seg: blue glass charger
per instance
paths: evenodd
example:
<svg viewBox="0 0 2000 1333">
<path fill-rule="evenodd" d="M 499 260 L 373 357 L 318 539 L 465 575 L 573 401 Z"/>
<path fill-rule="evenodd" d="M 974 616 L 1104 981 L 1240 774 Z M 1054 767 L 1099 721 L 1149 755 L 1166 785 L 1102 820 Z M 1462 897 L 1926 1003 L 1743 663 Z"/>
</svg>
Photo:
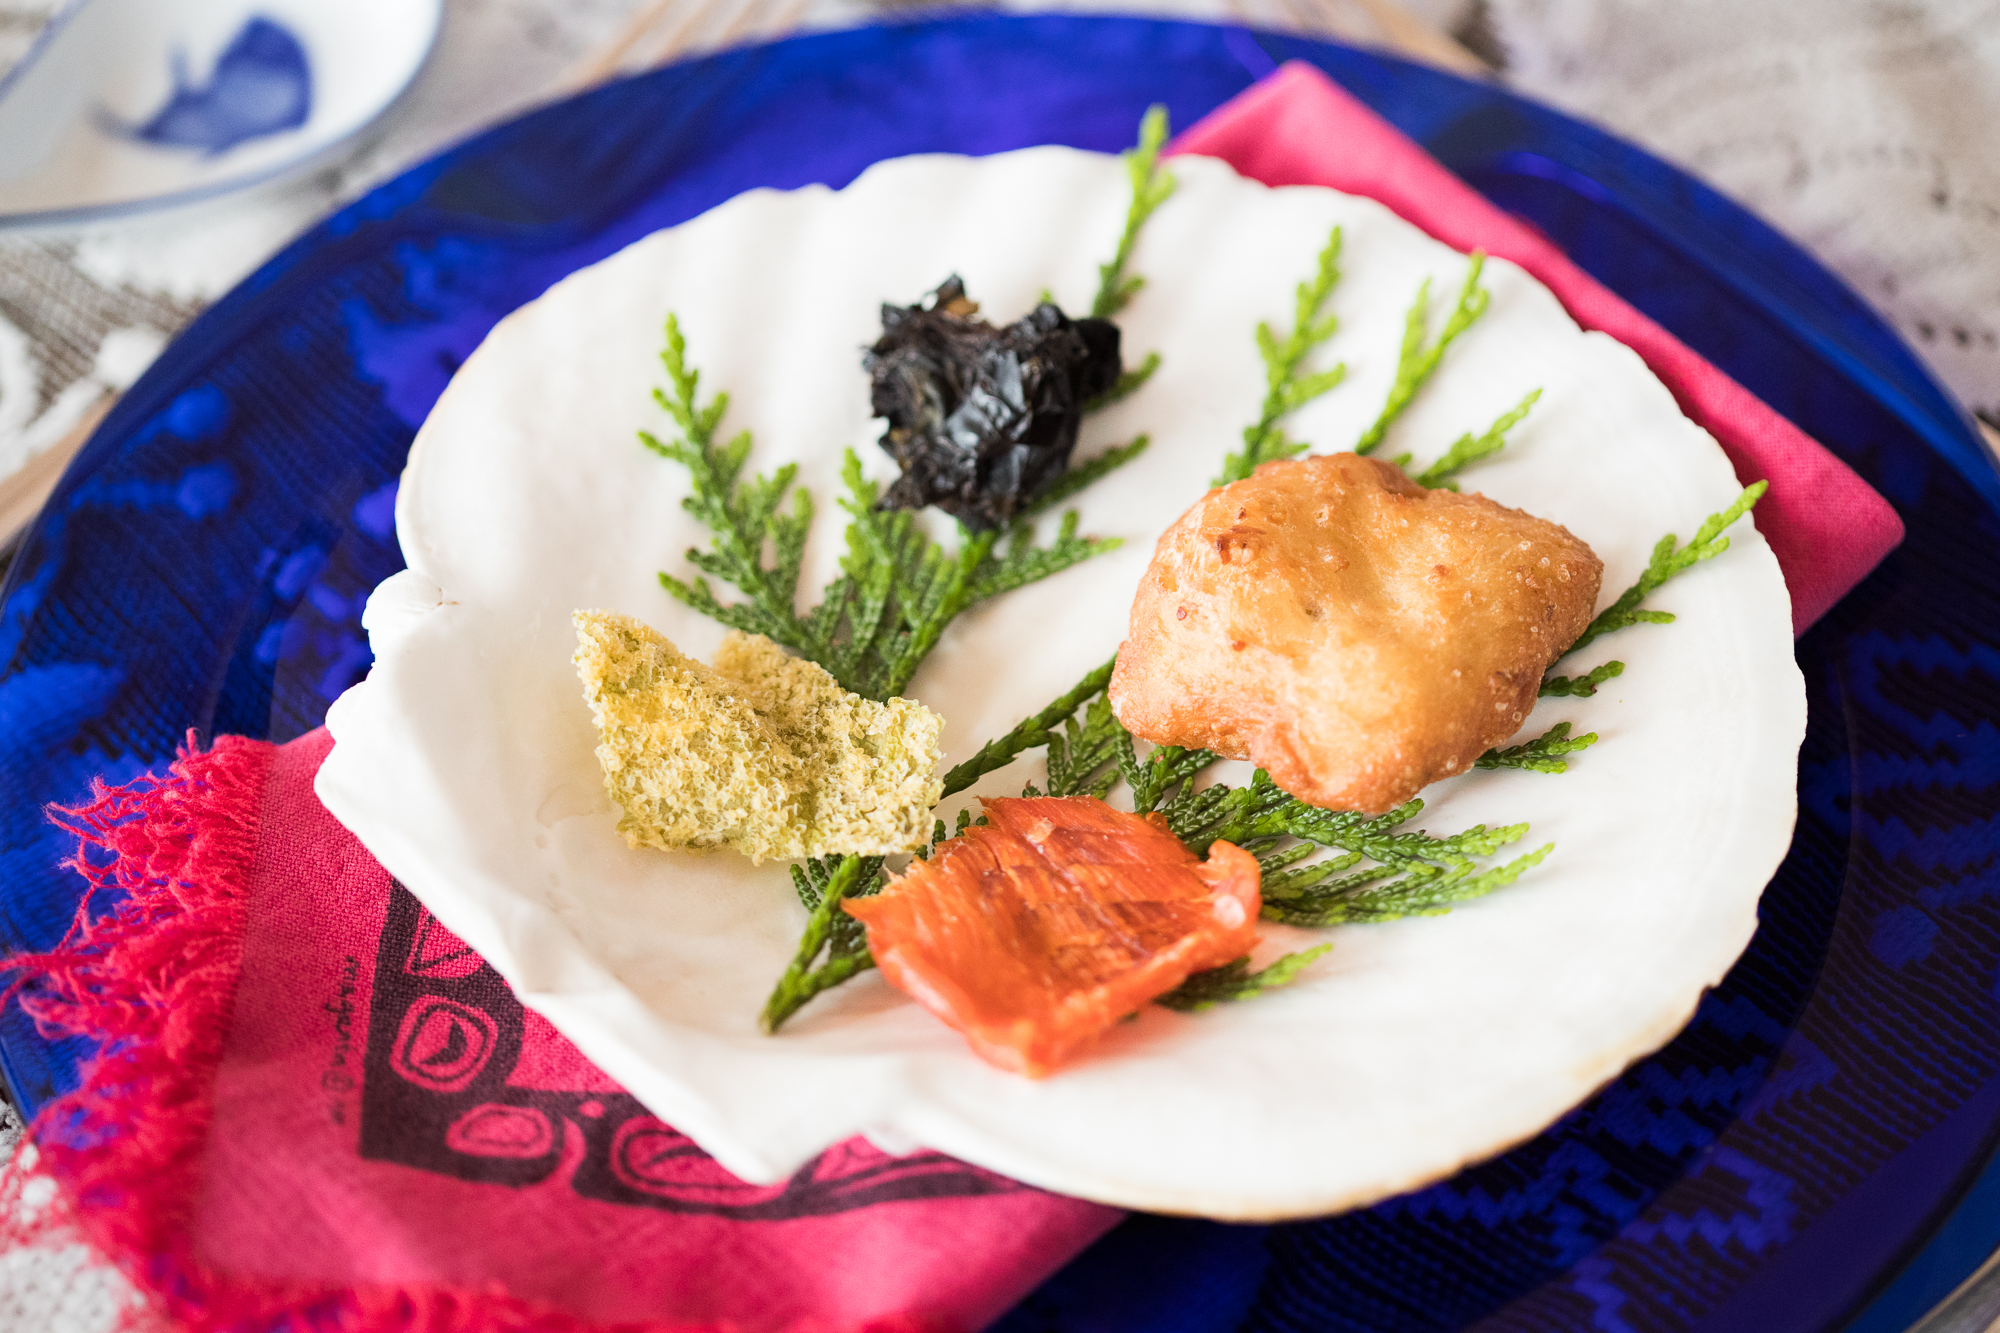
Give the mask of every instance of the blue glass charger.
<svg viewBox="0 0 2000 1333">
<path fill-rule="evenodd" d="M 1228 28 L 1131 19 L 959 17 L 807 38 L 717 56 L 604 88 L 517 120 L 406 173 L 308 233 L 195 323 L 118 405 L 71 469 L 14 561 L 0 614 L 0 945 L 45 948 L 63 934 L 79 889 L 39 808 L 163 765 L 188 730 L 288 739 L 309 730 L 369 663 L 358 615 L 370 589 L 401 565 L 392 528 L 393 489 L 412 435 L 454 369 L 500 317 L 571 271 L 753 186 L 843 185 L 876 159 L 929 150 L 981 154 L 1049 141 L 1116 151 L 1156 100 L 1186 125 L 1289 58 L 1317 65 L 1862 472 L 1905 516 L 1909 541 L 1799 643 L 1812 717 L 1800 765 L 1800 824 L 1749 951 L 1679 1037 L 1530 1143 L 1431 1188 L 1340 1218 L 1260 1228 L 1135 1216 L 1005 1317 L 1003 1330 L 1608 1330 L 1752 1333 L 1896 1327 L 1949 1287 L 1993 1242 L 1990 1205 L 1945 1222 L 2000 1137 L 2000 482 L 1961 412 L 1855 295 L 1759 221 L 1689 178 L 1606 135 L 1489 86 L 1337 46 Z M 12 1007 L 0 1016 L 0 1069 L 29 1110 L 76 1083 L 77 1043 L 47 1041 Z"/>
</svg>

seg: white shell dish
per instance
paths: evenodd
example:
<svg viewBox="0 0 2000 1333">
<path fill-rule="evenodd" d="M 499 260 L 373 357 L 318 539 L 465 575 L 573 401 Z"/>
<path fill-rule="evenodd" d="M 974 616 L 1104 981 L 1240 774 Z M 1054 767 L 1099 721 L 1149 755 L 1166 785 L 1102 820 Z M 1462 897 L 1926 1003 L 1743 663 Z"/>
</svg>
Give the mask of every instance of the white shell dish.
<svg viewBox="0 0 2000 1333">
<path fill-rule="evenodd" d="M 1575 666 L 1622 658 L 1629 669 L 1592 699 L 1544 700 L 1524 733 L 1567 719 L 1603 738 L 1560 775 L 1480 772 L 1433 786 L 1418 827 L 1531 822 L 1520 852 L 1553 840 L 1555 852 L 1517 884 L 1447 916 L 1320 932 L 1336 946 L 1290 990 L 1188 1016 L 1153 1007 L 1056 1075 L 1033 1082 L 982 1065 L 955 1034 L 871 973 L 816 1001 L 773 1038 L 755 1020 L 806 919 L 783 869 L 733 856 L 631 851 L 615 833 L 571 656 L 571 610 L 602 607 L 641 617 L 705 661 L 722 630 L 670 599 L 655 579 L 708 539 L 680 506 L 688 477 L 634 439 L 670 426 L 652 401 L 664 315 L 677 311 L 704 390 L 731 392 L 729 429 L 754 431 L 756 470 L 796 461 L 820 513 L 802 587 L 817 590 L 836 572 L 841 448 L 887 479 L 858 352 L 877 335 L 880 301 L 912 302 L 956 271 L 991 319 L 1012 320 L 1046 287 L 1070 310 L 1085 308 L 1123 222 L 1128 186 L 1116 159 L 1046 147 L 983 159 L 924 157 L 881 163 L 843 191 L 753 192 L 576 274 L 503 322 L 459 371 L 417 439 L 398 497 L 398 532 L 410 568 L 378 589 L 367 610 L 375 668 L 328 716 L 337 744 L 317 780 L 322 800 L 398 878 L 606 1071 L 742 1178 L 768 1183 L 855 1132 L 896 1147 L 928 1146 L 1042 1187 L 1119 1205 L 1241 1219 L 1322 1214 L 1411 1188 L 1528 1137 L 1676 1031 L 1750 940 L 1758 896 L 1790 843 L 1805 706 L 1780 570 L 1748 521 L 1727 553 L 1673 582 L 1650 603 L 1681 617 L 1602 639 Z M 946 636 L 909 691 L 945 717 L 948 764 L 1042 706 L 1115 651 L 1154 538 L 1203 491 L 1263 399 L 1256 322 L 1284 322 L 1333 224 L 1344 228 L 1338 333 L 1314 364 L 1348 363 L 1349 379 L 1289 423 L 1321 451 L 1350 447 L 1384 401 L 1411 296 L 1428 274 L 1440 325 L 1466 262 L 1372 202 L 1317 188 L 1266 189 L 1207 159 L 1178 159 L 1179 192 L 1149 223 L 1134 261 L 1149 283 L 1121 318 L 1128 364 L 1157 348 L 1163 368 L 1144 390 L 1087 422 L 1079 457 L 1149 431 L 1151 452 L 1078 496 L 1083 532 L 1125 537 L 1125 547 L 968 614 Z M 1426 463 L 1540 386 L 1545 394 L 1501 457 L 1464 475 L 1466 486 L 1569 526 L 1604 558 L 1606 602 L 1635 578 L 1661 533 L 1687 535 L 1738 492 L 1729 463 L 1625 346 L 1577 328 L 1547 291 L 1508 264 L 1492 262 L 1490 310 L 1455 346 L 1384 447 Z M 1025 760 L 976 790 L 1014 794 L 1039 768 Z M 1314 934 L 1268 925 L 1259 961 Z"/>
</svg>

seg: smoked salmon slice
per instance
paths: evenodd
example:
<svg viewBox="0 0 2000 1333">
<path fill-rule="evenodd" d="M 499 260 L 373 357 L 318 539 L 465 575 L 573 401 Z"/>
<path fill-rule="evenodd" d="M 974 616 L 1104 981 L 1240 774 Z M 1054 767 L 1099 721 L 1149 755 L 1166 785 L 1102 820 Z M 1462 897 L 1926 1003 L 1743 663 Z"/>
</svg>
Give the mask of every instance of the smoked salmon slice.
<svg viewBox="0 0 2000 1333">
<path fill-rule="evenodd" d="M 1122 812 L 1093 797 L 984 799 L 986 822 L 943 844 L 929 861 L 918 861 L 876 895 L 843 901 L 844 910 L 865 924 L 870 950 L 886 979 L 962 1034 L 980 1057 L 1003 1069 L 1039 1078 L 1115 1023 L 1199 971 L 1226 964 L 1252 950 L 1260 906 L 1260 868 L 1252 855 L 1227 842 L 1215 842 L 1205 863 L 1188 851 L 1158 814 L 1144 817 Z"/>
</svg>

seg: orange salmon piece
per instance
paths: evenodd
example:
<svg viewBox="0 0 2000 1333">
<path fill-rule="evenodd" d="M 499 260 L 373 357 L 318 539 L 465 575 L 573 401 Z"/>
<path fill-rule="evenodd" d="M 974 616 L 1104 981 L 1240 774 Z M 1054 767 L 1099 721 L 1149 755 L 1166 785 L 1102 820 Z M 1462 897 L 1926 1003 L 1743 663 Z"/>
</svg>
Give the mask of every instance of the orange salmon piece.
<svg viewBox="0 0 2000 1333">
<path fill-rule="evenodd" d="M 1240 958 L 1254 947 L 1260 905 L 1260 868 L 1252 855 L 1227 842 L 1214 842 L 1205 863 L 1188 851 L 1157 813 L 1144 817 L 1122 812 L 1093 797 L 982 799 L 987 824 L 972 827 L 869 897 L 846 899 L 841 906 L 866 926 L 869 949 L 887 980 L 963 1035 L 979 1056 L 999 1068 L 1040 1078 L 1111 1025 L 1200 972 Z"/>
</svg>

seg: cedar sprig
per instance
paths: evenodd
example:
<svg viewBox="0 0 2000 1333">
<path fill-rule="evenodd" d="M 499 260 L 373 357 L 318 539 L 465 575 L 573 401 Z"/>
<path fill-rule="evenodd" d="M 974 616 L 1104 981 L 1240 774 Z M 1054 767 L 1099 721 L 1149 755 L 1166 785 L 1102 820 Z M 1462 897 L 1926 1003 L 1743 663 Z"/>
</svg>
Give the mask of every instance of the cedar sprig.
<svg viewBox="0 0 2000 1333">
<path fill-rule="evenodd" d="M 1418 861 L 1398 874 L 1380 866 L 1344 879 L 1321 883 L 1294 898 L 1265 899 L 1264 916 L 1299 926 L 1324 927 L 1345 924 L 1371 924 L 1415 916 L 1438 915 L 1512 884 L 1554 850 L 1552 842 L 1501 865 L 1482 868 L 1472 861 L 1443 866 Z"/>
<path fill-rule="evenodd" d="M 1730 506 L 1706 518 L 1689 544 L 1679 545 L 1675 534 L 1667 534 L 1655 545 L 1646 568 L 1637 581 L 1596 617 L 1564 654 L 1576 653 L 1603 635 L 1641 623 L 1670 623 L 1676 618 L 1670 613 L 1643 608 L 1642 600 L 1674 577 L 1727 550 L 1731 542 L 1723 532 L 1752 508 L 1768 489 L 1768 482 L 1760 480 L 1745 488 Z"/>
<path fill-rule="evenodd" d="M 1426 346 L 1429 318 L 1430 280 L 1425 278 L 1408 313 L 1395 376 L 1382 412 L 1354 446 L 1354 453 L 1367 455 L 1380 446 L 1388 430 L 1438 368 L 1449 345 L 1485 312 L 1491 296 L 1479 283 L 1485 257 L 1483 251 L 1473 251 L 1457 301 L 1436 341 Z"/>
<path fill-rule="evenodd" d="M 845 898 L 871 894 L 880 890 L 882 857 L 849 855 L 811 859 L 791 869 L 795 889 L 811 913 L 793 961 L 766 1002 L 759 1024 L 766 1033 L 772 1033 L 809 1000 L 874 966 L 861 923 L 839 908 Z"/>
<path fill-rule="evenodd" d="M 1380 816 L 1317 809 L 1285 793 L 1260 769 L 1247 788 L 1232 789 L 1222 784 L 1180 794 L 1163 809 L 1171 828 L 1199 855 L 1221 838 L 1256 853 L 1266 872 L 1263 886 L 1264 916 L 1294 925 L 1322 926 L 1350 922 L 1380 922 L 1408 915 L 1433 914 L 1510 884 L 1546 854 L 1553 844 L 1503 867 L 1481 866 L 1480 861 L 1526 834 L 1527 824 L 1488 828 L 1483 825 L 1441 837 L 1402 829 L 1424 806 L 1418 799 Z M 1298 864 L 1324 848 L 1337 853 L 1320 861 Z"/>
<path fill-rule="evenodd" d="M 941 799 L 948 798 L 969 788 L 986 774 L 1006 766 L 1027 751 L 1046 745 L 1052 734 L 1074 715 L 1077 709 L 1103 692 L 1108 685 L 1116 659 L 1101 665 L 1044 709 L 1024 720 L 1008 733 L 987 743 L 970 758 L 957 765 L 946 774 Z"/>
<path fill-rule="evenodd" d="M 1572 655 L 1599 637 L 1640 623 L 1672 623 L 1675 615 L 1643 607 L 1644 598 L 1675 577 L 1728 549 L 1730 542 L 1724 531 L 1752 509 L 1768 488 L 1768 482 L 1759 481 L 1744 489 L 1730 506 L 1706 518 L 1691 541 L 1683 547 L 1673 533 L 1663 536 L 1653 549 L 1645 572 L 1609 606 L 1597 616 L 1562 656 Z M 1594 733 L 1570 741 L 1566 722 L 1538 739 L 1507 750 L 1490 750 L 1475 763 L 1480 768 L 1527 768 L 1543 772 L 1564 772 L 1567 766 L 1559 756 L 1582 749 L 1596 739 Z M 1613 659 L 1578 676 L 1546 674 L 1538 692 L 1538 697 L 1591 697 L 1602 684 L 1623 674 L 1625 663 Z"/>
<path fill-rule="evenodd" d="M 1152 213 L 1174 193 L 1177 183 L 1172 174 L 1159 166 L 1159 153 L 1168 136 L 1168 117 L 1164 106 L 1154 105 L 1142 116 L 1139 143 L 1123 155 L 1132 192 L 1126 220 L 1113 260 L 1099 267 L 1100 285 L 1089 312 L 1095 318 L 1108 318 L 1121 312 L 1145 284 L 1143 277 L 1126 271 L 1141 230 Z M 1111 388 L 1085 404 L 1086 413 L 1096 413 L 1130 396 L 1150 380 L 1162 363 L 1157 350 L 1149 352 L 1138 366 L 1122 370 Z M 1110 464 L 1113 468 L 1137 454 L 1133 453 Z"/>
<path fill-rule="evenodd" d="M 1177 988 L 1157 998 L 1155 1003 L 1182 1012 L 1197 1012 L 1211 1008 L 1217 1003 L 1243 1000 L 1290 984 L 1297 979 L 1306 967 L 1331 950 L 1332 944 L 1325 943 L 1282 956 L 1263 969 L 1253 972 L 1247 955 L 1218 968 L 1194 974 Z"/>
<path fill-rule="evenodd" d="M 1429 489 L 1460 490 L 1454 477 L 1464 469 L 1501 451 L 1505 445 L 1507 432 L 1524 419 L 1543 392 L 1539 388 L 1532 391 L 1517 405 L 1496 419 L 1488 429 L 1476 437 L 1469 433 L 1463 435 L 1449 447 L 1447 453 L 1415 478 L 1417 484 Z"/>
<path fill-rule="evenodd" d="M 849 449 L 841 472 L 847 493 L 839 502 L 849 517 L 840 575 L 830 585 L 810 618 L 824 647 L 821 655 L 811 655 L 848 690 L 879 700 L 899 694 L 952 620 L 979 599 L 977 588 L 983 579 L 1002 577 L 993 558 L 999 532 L 963 533 L 957 551 L 948 551 L 930 538 L 911 511 L 879 509 L 879 487 L 862 475 L 859 458 Z M 1015 569 L 1030 556 L 1017 542 L 1006 567 Z M 1046 573 L 1067 566 L 1052 561 Z M 1012 586 L 1034 581 L 1022 576 Z M 1066 563 L 1087 557 L 1086 550 Z"/>
<path fill-rule="evenodd" d="M 1079 516 L 1075 510 L 1064 513 L 1055 540 L 1048 546 L 1037 545 L 1032 525 L 1024 517 L 1010 526 L 1006 554 L 983 562 L 971 586 L 969 605 L 1038 581 L 1121 545 L 1121 539 L 1081 537 L 1077 535 Z M 1114 461 L 1114 467 L 1128 459 L 1131 455 Z"/>
<path fill-rule="evenodd" d="M 1109 318 L 1121 312 L 1144 285 L 1145 278 L 1125 272 L 1138 237 L 1148 217 L 1173 194 L 1177 183 L 1172 173 L 1161 167 L 1159 156 L 1168 136 L 1168 114 L 1163 104 L 1150 107 L 1142 118 L 1138 145 L 1122 154 L 1133 193 L 1123 231 L 1112 261 L 1099 266 L 1100 284 L 1090 310 L 1092 317 Z"/>
<path fill-rule="evenodd" d="M 1538 697 L 1593 697 L 1599 686 L 1621 675 L 1626 667 L 1622 661 L 1613 660 L 1605 663 L 1579 676 L 1546 676 L 1538 691 Z"/>
<path fill-rule="evenodd" d="M 969 807 L 960 809 L 957 817 L 955 832 L 947 833 L 945 822 L 941 819 L 934 821 L 934 830 L 929 846 L 914 853 L 917 859 L 927 859 L 936 852 L 939 845 L 951 837 L 964 834 L 974 821 L 971 810 Z M 985 817 L 982 813 L 976 822 L 983 824 L 987 822 Z"/>
<path fill-rule="evenodd" d="M 957 552 L 948 552 L 928 536 L 913 512 L 881 509 L 877 484 L 863 477 L 859 458 L 849 450 L 841 474 L 848 494 L 839 502 L 850 518 L 841 576 L 830 585 L 810 620 L 827 655 L 817 659 L 847 688 L 876 699 L 901 693 L 950 623 L 970 606 L 1038 581 L 1121 545 L 1120 539 L 1079 537 L 1076 511 L 1065 513 L 1053 543 L 1038 546 L 1031 523 L 1019 520 L 1009 529 L 1004 551 L 999 549 L 1000 532 L 962 533 Z M 1142 451 L 1127 446 L 1110 465 L 1092 471 L 1093 481 Z"/>
<path fill-rule="evenodd" d="M 1599 739 L 1594 732 L 1571 738 L 1571 723 L 1566 721 L 1557 724 L 1539 737 L 1519 745 L 1504 749 L 1489 750 L 1475 762 L 1475 767 L 1488 770 L 1520 769 L 1546 773 L 1566 772 L 1567 764 L 1563 756 L 1583 750 Z"/>
<path fill-rule="evenodd" d="M 1208 750 L 1189 750 L 1176 746 L 1154 746 L 1144 761 L 1138 760 L 1131 736 L 1127 732 L 1118 743 L 1120 772 L 1132 794 L 1135 811 L 1143 815 L 1151 812 L 1183 791 L 1202 772 L 1220 760 L 1220 756 Z"/>
<path fill-rule="evenodd" d="M 1159 809 L 1176 835 L 1197 855 L 1205 855 L 1216 840 L 1228 840 L 1256 854 L 1265 873 L 1266 917 L 1296 924 L 1338 920 L 1388 920 L 1403 915 L 1434 912 L 1503 887 L 1547 853 L 1547 847 L 1509 868 L 1482 866 L 1479 862 L 1526 835 L 1526 823 L 1492 828 L 1482 825 L 1441 837 L 1403 827 L 1424 808 L 1420 798 L 1378 817 L 1312 807 L 1285 792 L 1260 768 L 1246 788 L 1217 783 L 1197 788 L 1195 779 L 1219 758 L 1210 752 L 1158 746 L 1143 760 L 1137 758 L 1132 740 L 1108 709 L 1092 708 L 1092 716 L 1117 753 L 1118 771 L 1133 791 L 1135 808 L 1142 813 Z M 1335 879 L 1366 861 L 1375 864 L 1359 878 Z M 1336 855 L 1302 865 L 1307 859 L 1330 849 Z M 1051 730 L 1045 713 L 1035 720 L 1042 731 Z M 1431 887 L 1416 892 L 1418 881 Z"/>
<path fill-rule="evenodd" d="M 656 388 L 653 397 L 680 429 L 680 438 L 665 441 L 643 430 L 639 437 L 647 449 L 687 467 L 693 486 L 681 504 L 712 533 L 710 550 L 690 549 L 687 559 L 704 573 L 734 585 L 747 599 L 731 605 L 720 602 L 704 577 L 685 582 L 662 571 L 660 582 L 675 598 L 732 628 L 763 635 L 795 651 L 816 659 L 823 647 L 793 612 L 797 585 L 813 511 L 810 495 L 802 489 L 792 492 L 789 511 L 782 502 L 798 469 L 788 464 L 771 475 L 741 479 L 752 443 L 746 431 L 719 445 L 716 438 L 730 399 L 720 392 L 705 406 L 698 401 L 700 373 L 686 364 L 685 339 L 674 316 L 668 315 L 662 360 L 672 391 Z M 767 566 L 763 557 L 769 543 L 776 560 Z"/>
<path fill-rule="evenodd" d="M 1093 457 L 1073 464 L 1051 482 L 1018 511 L 1019 518 L 1031 518 L 1049 510 L 1100 479 L 1142 455 L 1150 445 L 1150 435 L 1141 434 L 1128 443 L 1109 447 Z"/>
<path fill-rule="evenodd" d="M 1435 914 L 1511 883 L 1552 849 L 1552 843 L 1506 867 L 1482 866 L 1479 861 L 1526 834 L 1526 824 L 1490 829 L 1483 825 L 1443 837 L 1401 830 L 1423 807 L 1419 799 L 1377 817 L 1316 809 L 1284 793 L 1260 769 L 1249 787 L 1232 791 L 1218 783 L 1167 807 L 1166 817 L 1192 849 L 1203 851 L 1221 837 L 1255 852 L 1270 871 L 1263 885 L 1264 917 L 1292 925 L 1325 926 L 1349 922 L 1383 922 L 1404 916 Z M 1305 859 L 1286 839 L 1337 853 L 1320 861 L 1296 864 Z"/>
<path fill-rule="evenodd" d="M 1490 829 L 1483 825 L 1442 837 L 1400 830 L 1424 807 L 1419 798 L 1377 817 L 1310 806 L 1280 789 L 1266 771 L 1258 769 L 1247 787 L 1235 789 L 1220 783 L 1198 790 L 1186 790 L 1162 809 L 1173 831 L 1197 854 L 1205 854 L 1214 841 L 1227 840 L 1259 854 L 1280 847 L 1284 839 L 1297 839 L 1396 867 L 1424 862 L 1453 867 L 1490 854 L 1525 835 L 1527 824 Z"/>
<path fill-rule="evenodd" d="M 1346 375 L 1344 362 L 1319 373 L 1304 370 L 1309 354 L 1332 337 L 1339 327 L 1337 317 L 1322 314 L 1340 275 L 1338 263 L 1343 233 L 1337 225 L 1319 256 L 1314 277 L 1296 285 L 1293 328 L 1281 338 L 1266 321 L 1259 324 L 1255 335 L 1266 370 L 1267 390 L 1258 421 L 1243 431 L 1244 449 L 1229 455 L 1214 485 L 1223 485 L 1249 477 L 1261 463 L 1298 456 L 1310 446 L 1289 439 L 1279 423 L 1282 419 L 1337 386 Z"/>
<path fill-rule="evenodd" d="M 1129 735 L 1113 715 L 1109 697 L 1101 694 L 1087 705 L 1080 722 L 1074 715 L 1065 722 L 1060 733 L 1052 732 L 1046 746 L 1047 795 L 1058 797 L 1089 795 L 1103 799 L 1120 779 L 1121 736 L 1129 743 Z"/>
<path fill-rule="evenodd" d="M 1122 370 L 1111 389 L 1086 403 L 1084 412 L 1093 413 L 1102 410 L 1130 396 L 1146 383 L 1158 369 L 1162 360 L 1161 355 L 1157 350 L 1148 353 L 1139 366 L 1130 369 Z"/>
<path fill-rule="evenodd" d="M 1502 847 L 1517 841 L 1529 831 L 1526 823 L 1489 828 L 1483 824 L 1442 837 L 1422 832 L 1398 831 L 1425 808 L 1420 797 L 1377 817 L 1354 812 L 1323 810 L 1294 800 L 1284 808 L 1284 828 L 1288 834 L 1396 866 L 1420 859 L 1451 864 L 1492 855 Z M 1260 781 L 1271 782 L 1266 774 Z"/>
</svg>

